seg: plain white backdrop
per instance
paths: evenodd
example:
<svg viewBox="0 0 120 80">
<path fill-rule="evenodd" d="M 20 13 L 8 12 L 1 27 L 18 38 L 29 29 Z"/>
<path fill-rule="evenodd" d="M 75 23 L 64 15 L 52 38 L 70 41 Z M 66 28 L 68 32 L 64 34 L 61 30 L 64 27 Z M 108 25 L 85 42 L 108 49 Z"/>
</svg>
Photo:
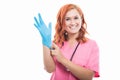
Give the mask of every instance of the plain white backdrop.
<svg viewBox="0 0 120 80">
<path fill-rule="evenodd" d="M 41 37 L 38 31 L 34 26 L 34 21 L 33 16 L 37 16 L 38 12 L 40 12 L 46 24 L 50 22 L 52 22 L 53 27 L 53 31 L 52 35 L 54 35 L 54 27 L 56 19 L 56 15 L 58 11 L 61 6 L 67 3 L 74 3 L 80 6 L 84 13 L 85 17 L 88 27 L 88 31 L 90 34 L 89 38 L 90 37 L 96 40 L 100 48 L 100 78 L 94 78 L 94 80 L 118 80 L 120 79 L 119 74 L 120 70 L 119 59 L 120 61 L 119 55 L 120 51 L 119 47 L 120 43 L 120 39 L 119 36 L 120 32 L 119 30 L 120 24 L 119 18 L 120 20 L 119 1 L 117 0 L 1 0 L 0 3 L 0 80 L 49 80 L 51 75 L 44 70 L 43 61 L 42 48 Z"/>
</svg>

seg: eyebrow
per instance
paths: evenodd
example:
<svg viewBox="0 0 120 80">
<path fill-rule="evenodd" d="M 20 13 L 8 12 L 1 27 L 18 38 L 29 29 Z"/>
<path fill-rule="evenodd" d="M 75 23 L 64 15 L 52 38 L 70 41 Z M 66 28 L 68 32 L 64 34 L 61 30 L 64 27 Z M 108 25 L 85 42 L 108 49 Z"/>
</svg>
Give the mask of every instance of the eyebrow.
<svg viewBox="0 0 120 80">
<path fill-rule="evenodd" d="M 74 17 L 79 17 L 79 15 L 74 15 L 76 16 L 71 16 Z M 69 15 L 68 17 L 64 17 L 66 18 L 70 18 Z M 80 17 L 81 19 L 81 16 Z"/>
</svg>

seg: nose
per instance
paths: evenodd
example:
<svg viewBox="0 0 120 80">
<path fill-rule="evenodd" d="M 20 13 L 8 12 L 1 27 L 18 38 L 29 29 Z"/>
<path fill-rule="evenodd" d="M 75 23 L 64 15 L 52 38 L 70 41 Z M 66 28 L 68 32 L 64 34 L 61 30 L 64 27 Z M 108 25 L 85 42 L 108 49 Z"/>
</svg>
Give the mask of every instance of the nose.
<svg viewBox="0 0 120 80">
<path fill-rule="evenodd" d="M 76 24 L 75 20 L 72 19 L 71 21 L 71 25 L 75 25 Z"/>
</svg>

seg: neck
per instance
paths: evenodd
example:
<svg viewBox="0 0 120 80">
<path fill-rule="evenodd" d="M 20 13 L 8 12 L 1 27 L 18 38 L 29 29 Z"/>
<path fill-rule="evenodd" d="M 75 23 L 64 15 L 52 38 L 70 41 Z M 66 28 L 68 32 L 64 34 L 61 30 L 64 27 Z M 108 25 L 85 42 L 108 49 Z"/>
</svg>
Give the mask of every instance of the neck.
<svg viewBox="0 0 120 80">
<path fill-rule="evenodd" d="M 68 34 L 69 40 L 76 40 L 77 36 L 78 38 L 78 33 L 74 33 L 72 34 Z"/>
<path fill-rule="evenodd" d="M 72 34 L 68 34 L 69 39 L 68 42 L 70 45 L 71 46 L 75 46 L 73 45 L 77 43 L 76 37 L 77 38 L 78 37 L 78 33 L 74 33 Z"/>
</svg>

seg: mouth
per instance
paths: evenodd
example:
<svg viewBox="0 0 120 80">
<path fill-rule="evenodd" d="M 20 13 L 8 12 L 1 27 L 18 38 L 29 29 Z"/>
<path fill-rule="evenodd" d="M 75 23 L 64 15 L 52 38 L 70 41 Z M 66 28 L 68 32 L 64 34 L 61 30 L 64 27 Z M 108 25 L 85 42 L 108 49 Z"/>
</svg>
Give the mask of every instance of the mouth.
<svg viewBox="0 0 120 80">
<path fill-rule="evenodd" d="M 69 28 L 72 30 L 74 30 L 78 27 L 74 26 L 69 26 Z"/>
</svg>

